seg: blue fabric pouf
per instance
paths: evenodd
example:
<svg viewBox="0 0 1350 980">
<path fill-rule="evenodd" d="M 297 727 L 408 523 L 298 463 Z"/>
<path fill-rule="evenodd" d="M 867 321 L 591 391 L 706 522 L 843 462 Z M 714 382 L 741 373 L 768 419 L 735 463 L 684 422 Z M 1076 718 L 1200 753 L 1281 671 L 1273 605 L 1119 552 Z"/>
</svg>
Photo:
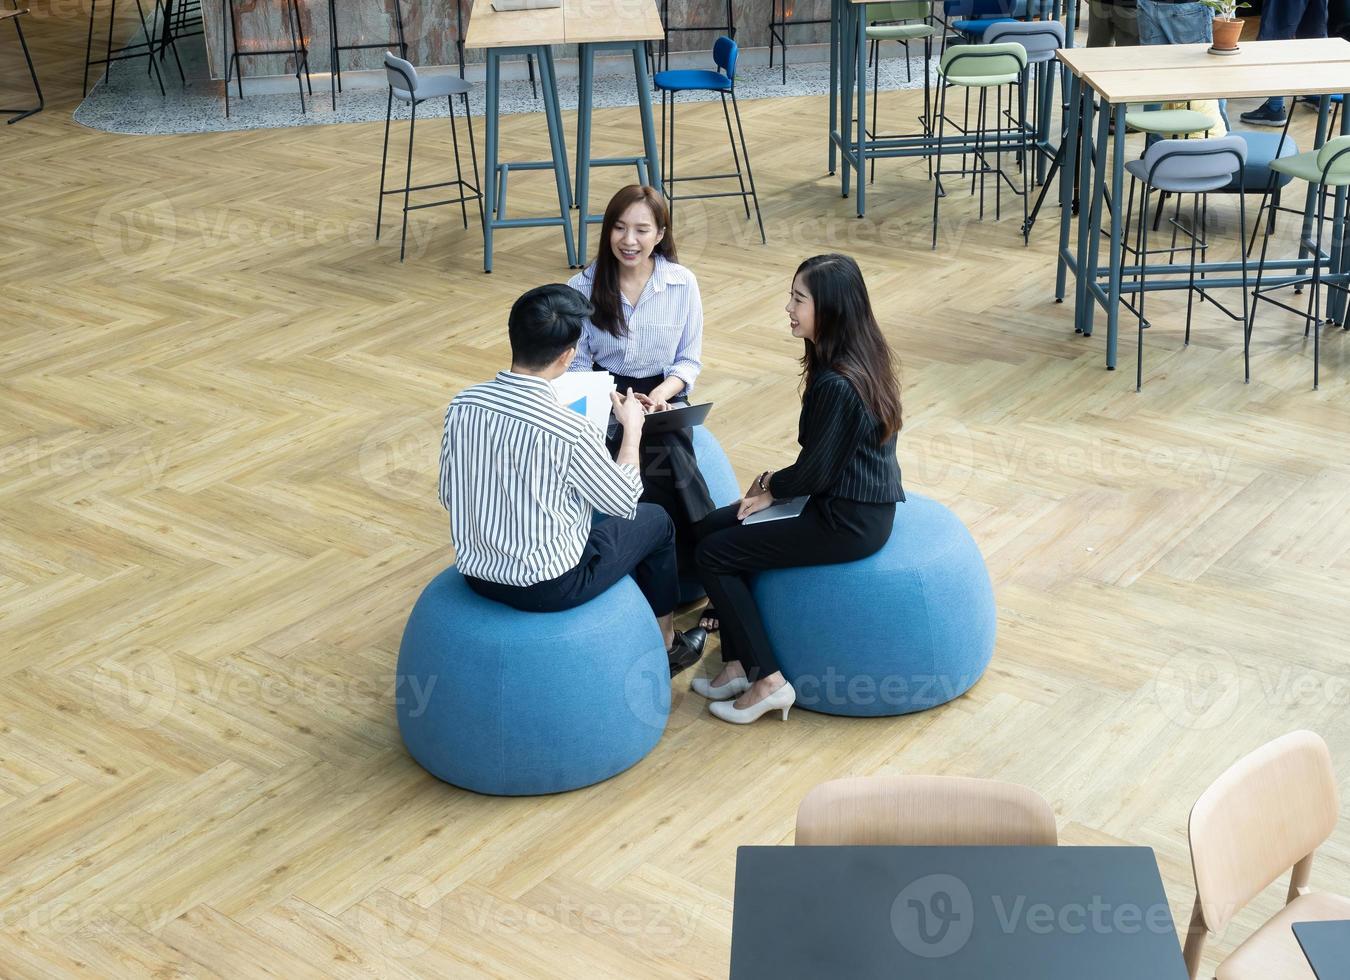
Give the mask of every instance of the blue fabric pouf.
<svg viewBox="0 0 1350 980">
<path fill-rule="evenodd" d="M 419 596 L 403 634 L 396 676 L 397 717 L 403 741 L 414 760 L 438 778 L 476 792 L 501 795 L 536 795 L 574 789 L 604 780 L 629 768 L 650 752 L 664 732 L 670 709 L 669 668 L 659 628 L 637 585 L 628 577 L 591 602 L 561 613 L 525 613 L 476 595 L 453 566 L 436 577 Z"/>
<path fill-rule="evenodd" d="M 832 715 L 887 716 L 923 710 L 954 699 L 975 684 L 992 657 L 996 628 L 996 611 L 992 586 L 978 546 L 960 520 L 939 502 L 913 494 L 898 507 L 892 536 L 880 552 L 859 562 L 768 571 L 758 576 L 753 589 L 776 656 L 786 677 L 797 688 L 797 706 Z"/>
<path fill-rule="evenodd" d="M 700 471 L 706 482 L 715 507 L 725 506 L 739 499 L 742 494 L 733 469 L 725 453 L 716 439 L 704 426 L 697 426 L 692 429 L 694 449 Z M 694 574 L 681 574 L 679 602 L 683 605 L 694 602 L 707 594 Z"/>
</svg>

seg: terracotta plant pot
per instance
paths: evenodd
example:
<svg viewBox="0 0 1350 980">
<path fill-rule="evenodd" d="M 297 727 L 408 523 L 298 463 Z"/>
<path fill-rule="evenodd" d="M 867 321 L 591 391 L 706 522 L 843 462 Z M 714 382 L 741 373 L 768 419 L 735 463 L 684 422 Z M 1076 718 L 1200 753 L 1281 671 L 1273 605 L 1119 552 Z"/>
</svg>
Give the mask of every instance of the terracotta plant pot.
<svg viewBox="0 0 1350 980">
<path fill-rule="evenodd" d="M 1229 19 L 1213 18 L 1213 49 L 1217 51 L 1233 51 L 1238 49 L 1238 42 L 1244 23 L 1238 18 Z"/>
</svg>

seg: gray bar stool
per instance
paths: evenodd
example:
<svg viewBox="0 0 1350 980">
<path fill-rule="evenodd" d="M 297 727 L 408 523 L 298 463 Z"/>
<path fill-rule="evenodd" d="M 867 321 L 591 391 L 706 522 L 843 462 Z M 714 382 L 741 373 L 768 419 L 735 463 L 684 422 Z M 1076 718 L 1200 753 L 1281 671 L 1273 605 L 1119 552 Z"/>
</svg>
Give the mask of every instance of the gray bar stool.
<svg viewBox="0 0 1350 980">
<path fill-rule="evenodd" d="M 1230 135 L 1221 138 L 1159 140 L 1148 147 L 1143 157 L 1126 163 L 1125 169 L 1132 176 L 1126 213 L 1125 248 L 1139 257 L 1137 312 L 1138 321 L 1138 348 L 1136 390 L 1142 389 L 1143 332 L 1147 324 L 1145 313 L 1148 255 L 1168 255 L 1169 263 L 1177 251 L 1189 251 L 1189 270 L 1185 343 L 1189 345 L 1193 302 L 1198 293 L 1235 321 L 1240 318 L 1204 292 L 1202 276 L 1200 286 L 1196 285 L 1196 252 L 1200 251 L 1202 262 L 1209 243 L 1204 237 L 1209 193 L 1227 187 L 1245 164 L 1247 145 L 1240 136 Z M 1190 241 L 1187 245 L 1148 250 L 1150 196 L 1153 191 L 1182 195 L 1193 195 L 1190 227 L 1186 228 L 1174 217 L 1171 222 Z M 1239 208 L 1238 250 L 1241 257 L 1244 337 L 1244 378 L 1250 380 L 1247 278 L 1247 268 L 1244 196 L 1238 194 Z M 1130 218 L 1137 184 L 1143 187 L 1135 247 L 1128 247 Z"/>
<path fill-rule="evenodd" d="M 472 123 L 467 96 L 472 86 L 464 80 L 452 75 L 419 76 L 416 68 L 407 61 L 387 51 L 384 56 L 389 92 L 381 170 L 379 203 L 377 209 L 376 240 L 379 240 L 384 195 L 401 193 L 404 197 L 400 253 L 400 263 L 405 259 L 408 211 L 457 203 L 461 205 L 464 228 L 468 227 L 466 202 L 471 199 L 477 200 L 481 222 L 483 218 L 482 197 Z M 417 106 L 422 102 L 443 97 L 447 99 L 455 158 L 456 180 L 413 186 L 411 182 L 416 113 Z M 385 179 L 393 101 L 396 99 L 410 105 L 410 127 L 405 182 L 404 187 L 385 189 Z M 474 180 L 471 184 L 463 179 L 454 107 L 454 96 L 462 96 L 467 124 Z M 459 189 L 461 196 L 439 201 L 410 205 L 410 192 L 453 186 Z"/>
</svg>

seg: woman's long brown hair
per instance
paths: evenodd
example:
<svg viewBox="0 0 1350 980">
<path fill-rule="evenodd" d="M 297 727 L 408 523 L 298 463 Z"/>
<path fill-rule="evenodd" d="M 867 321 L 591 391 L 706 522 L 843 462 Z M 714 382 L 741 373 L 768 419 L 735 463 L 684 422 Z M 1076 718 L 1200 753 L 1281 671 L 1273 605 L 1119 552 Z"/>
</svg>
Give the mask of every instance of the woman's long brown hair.
<svg viewBox="0 0 1350 980">
<path fill-rule="evenodd" d="M 819 370 L 832 369 L 849 380 L 881 427 L 883 443 L 902 428 L 902 413 L 899 386 L 895 373 L 893 354 L 878 325 L 860 269 L 855 260 L 843 254 L 824 254 L 805 259 L 796 271 L 814 301 L 815 315 L 815 339 L 806 341 L 802 364 L 804 382 L 808 388 Z"/>
<path fill-rule="evenodd" d="M 619 263 L 614 254 L 611 238 L 614 225 L 628 208 L 637 203 L 645 203 L 651 211 L 657 228 L 665 232 L 654 248 L 653 255 L 661 255 L 672 263 L 677 261 L 676 247 L 668 209 L 661 192 L 650 186 L 634 184 L 621 188 L 611 199 L 604 213 L 595 263 L 591 300 L 595 310 L 591 318 L 596 327 L 616 337 L 627 335 L 619 284 Z"/>
</svg>

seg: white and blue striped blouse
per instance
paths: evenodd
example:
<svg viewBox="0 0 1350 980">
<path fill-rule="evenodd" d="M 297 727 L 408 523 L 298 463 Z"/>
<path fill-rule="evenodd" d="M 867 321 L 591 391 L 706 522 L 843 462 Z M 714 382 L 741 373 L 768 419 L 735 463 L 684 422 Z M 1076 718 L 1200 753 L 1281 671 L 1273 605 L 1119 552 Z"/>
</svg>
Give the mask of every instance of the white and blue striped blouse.
<svg viewBox="0 0 1350 980">
<path fill-rule="evenodd" d="M 590 534 L 593 509 L 618 518 L 632 518 L 644 488 L 637 467 L 615 463 L 606 449 L 602 432 L 583 416 L 559 404 L 551 383 L 541 378 L 502 371 L 492 380 L 466 389 L 453 399 L 446 412 L 441 451 L 439 489 L 440 502 L 448 509 L 458 570 L 464 575 L 500 584 L 528 586 L 557 577 L 577 565 Z"/>
<path fill-rule="evenodd" d="M 622 296 L 622 308 L 628 328 L 625 336 L 616 337 L 598 328 L 587 318 L 571 370 L 592 370 L 594 364 L 614 374 L 640 378 L 677 376 L 685 383 L 684 395 L 691 391 L 701 370 L 703 312 L 698 284 L 692 272 L 658 254 L 654 257 L 655 268 L 635 306 Z M 590 299 L 595 268 L 593 263 L 569 280 L 569 285 Z"/>
</svg>

